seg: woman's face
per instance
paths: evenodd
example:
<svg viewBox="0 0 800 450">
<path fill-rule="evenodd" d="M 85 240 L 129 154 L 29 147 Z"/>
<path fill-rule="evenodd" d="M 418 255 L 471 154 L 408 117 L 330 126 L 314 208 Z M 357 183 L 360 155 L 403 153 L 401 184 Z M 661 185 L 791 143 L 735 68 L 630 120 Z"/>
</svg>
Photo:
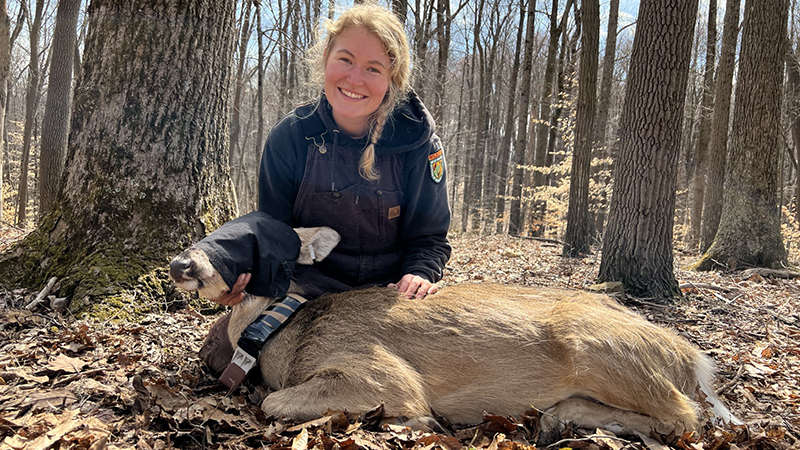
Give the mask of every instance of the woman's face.
<svg viewBox="0 0 800 450">
<path fill-rule="evenodd" d="M 354 136 L 361 136 L 365 134 L 369 117 L 380 106 L 389 87 L 391 78 L 390 61 L 379 38 L 362 27 L 354 27 L 345 30 L 338 36 L 326 57 L 324 84 L 325 94 L 333 110 L 333 118 L 340 129 Z"/>
</svg>

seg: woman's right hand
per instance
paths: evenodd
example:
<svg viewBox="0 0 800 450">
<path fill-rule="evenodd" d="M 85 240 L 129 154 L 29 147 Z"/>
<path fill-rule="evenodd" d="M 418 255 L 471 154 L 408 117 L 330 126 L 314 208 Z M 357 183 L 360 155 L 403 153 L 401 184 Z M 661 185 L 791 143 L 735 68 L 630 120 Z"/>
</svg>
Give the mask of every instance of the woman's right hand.
<svg viewBox="0 0 800 450">
<path fill-rule="evenodd" d="M 244 289 L 249 282 L 252 275 L 248 273 L 245 273 L 240 275 L 232 288 L 227 293 L 215 298 L 210 299 L 211 301 L 228 306 L 233 306 L 239 303 L 244 299 L 245 295 Z"/>
</svg>

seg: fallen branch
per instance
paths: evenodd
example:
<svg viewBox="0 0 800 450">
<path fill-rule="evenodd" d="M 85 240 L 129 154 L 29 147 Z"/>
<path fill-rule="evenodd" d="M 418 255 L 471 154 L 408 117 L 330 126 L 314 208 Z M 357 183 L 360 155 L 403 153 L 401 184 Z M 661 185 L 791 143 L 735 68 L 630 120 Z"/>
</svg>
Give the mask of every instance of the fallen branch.
<svg viewBox="0 0 800 450">
<path fill-rule="evenodd" d="M 762 277 L 771 277 L 785 279 L 789 279 L 800 278 L 800 272 L 792 270 L 781 270 L 765 268 L 752 268 L 743 271 L 740 275 L 742 279 L 748 279 L 754 275 L 758 275 Z"/>
<path fill-rule="evenodd" d="M 564 242 L 560 241 L 556 239 L 537 237 L 529 236 L 517 236 L 523 239 L 538 241 L 548 243 L 560 245 L 565 245 Z"/>
<path fill-rule="evenodd" d="M 717 395 L 721 395 L 736 384 L 737 384 L 742 374 L 744 369 L 743 363 L 739 368 L 736 374 L 732 380 L 727 383 L 716 390 L 715 392 Z"/>
<path fill-rule="evenodd" d="M 621 438 L 615 436 L 598 434 L 593 434 L 578 438 L 573 438 L 563 439 L 547 446 L 547 448 L 550 448 L 562 445 L 569 442 L 590 442 L 598 438 L 615 440 L 620 442 L 624 445 L 629 445 L 631 441 Z"/>
<path fill-rule="evenodd" d="M 714 285 L 707 283 L 699 283 L 689 282 L 678 285 L 681 290 L 690 288 L 703 289 L 715 290 L 727 293 L 731 292 L 731 289 L 726 288 L 719 286 Z"/>
<path fill-rule="evenodd" d="M 31 310 L 39 304 L 43 302 L 44 300 L 50 293 L 57 280 L 57 277 L 51 277 L 48 282 L 44 289 L 38 294 L 36 298 L 24 308 L 28 310 Z"/>
</svg>

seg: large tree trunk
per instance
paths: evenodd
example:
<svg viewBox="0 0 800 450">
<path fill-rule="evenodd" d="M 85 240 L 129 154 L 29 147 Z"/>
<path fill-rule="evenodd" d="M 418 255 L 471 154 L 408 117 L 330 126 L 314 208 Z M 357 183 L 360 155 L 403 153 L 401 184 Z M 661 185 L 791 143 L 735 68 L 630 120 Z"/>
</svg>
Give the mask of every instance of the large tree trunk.
<svg viewBox="0 0 800 450">
<path fill-rule="evenodd" d="M 736 91 L 731 144 L 725 179 L 725 187 L 722 213 L 716 238 L 696 267 L 702 271 L 721 266 L 732 269 L 756 266 L 776 268 L 787 262 L 780 227 L 780 216 L 776 193 L 778 189 L 778 159 L 781 155 L 779 144 L 781 133 L 780 117 L 785 53 L 787 49 L 786 35 L 788 11 L 788 2 L 784 0 L 748 0 L 745 5 L 740 56 L 740 68 Z"/>
<path fill-rule="evenodd" d="M 579 89 L 577 107 L 575 141 L 571 169 L 566 233 L 564 238 L 563 255 L 574 257 L 591 253 L 589 210 L 589 185 L 592 151 L 594 119 L 595 114 L 600 25 L 599 0 L 583 0 L 582 5 L 582 46 L 578 85 Z"/>
<path fill-rule="evenodd" d="M 71 137 L 60 197 L 38 229 L 0 260 L 0 279 L 35 286 L 54 275 L 62 281 L 57 295 L 71 298 L 73 311 L 112 305 L 116 307 L 154 293 L 162 304 L 165 287 L 170 286 L 162 267 L 170 256 L 233 217 L 230 176 L 227 158 L 228 134 L 227 117 L 234 33 L 234 0 L 194 3 L 171 0 L 128 1 L 94 0 L 88 10 L 89 25 L 82 76 L 75 97 Z"/>
<path fill-rule="evenodd" d="M 53 36 L 53 47 L 43 121 L 40 156 L 39 191 L 39 217 L 42 218 L 49 211 L 57 196 L 59 182 L 63 168 L 69 133 L 69 123 L 72 101 L 72 90 L 73 62 L 75 55 L 77 22 L 80 8 L 80 0 L 61 0 L 58 5 L 55 28 Z"/>
<path fill-rule="evenodd" d="M 526 29 L 520 91 L 518 102 L 517 122 L 517 136 L 514 147 L 514 164 L 509 225 L 509 234 L 520 236 L 523 232 L 523 225 L 521 203 L 524 172 L 522 167 L 525 162 L 525 153 L 527 138 L 529 98 L 531 86 L 532 65 L 535 29 L 535 4 L 534 0 L 529 0 L 527 8 Z"/>
<path fill-rule="evenodd" d="M 8 16 L 6 0 L 0 0 L 0 221 L 4 220 L 3 213 L 3 187 L 4 175 L 3 171 L 5 148 L 5 141 L 3 137 L 5 134 L 5 123 L 7 92 L 7 87 L 10 69 L 10 17 Z"/>
<path fill-rule="evenodd" d="M 672 246 L 677 166 L 681 137 L 681 125 L 698 0 L 642 0 L 640 7 L 636 35 L 634 40 L 627 88 L 620 124 L 619 139 L 620 152 L 616 168 L 614 190 L 611 202 L 608 230 L 604 240 L 599 277 L 601 281 L 621 281 L 629 293 L 638 296 L 668 298 L 681 296 L 674 274 Z"/>
<path fill-rule="evenodd" d="M 709 0 L 708 24 L 704 75 L 700 111 L 700 122 L 695 157 L 694 172 L 692 176 L 692 197 L 690 217 L 691 228 L 689 235 L 689 245 L 691 249 L 696 248 L 699 242 L 701 233 L 701 223 L 707 172 L 708 168 L 708 149 L 713 113 L 714 70 L 716 55 L 716 17 L 717 13 L 716 0 Z"/>
<path fill-rule="evenodd" d="M 25 104 L 26 113 L 23 134 L 23 143 L 19 187 L 18 212 L 17 222 L 19 226 L 25 228 L 27 224 L 28 182 L 28 171 L 33 134 L 35 123 L 36 108 L 38 100 L 41 71 L 39 65 L 39 43 L 42 21 L 44 0 L 37 0 L 34 16 L 29 29 L 30 59 L 28 70 L 28 81 L 26 89 Z"/>
<path fill-rule="evenodd" d="M 708 167 L 702 217 L 700 249 L 703 253 L 709 248 L 716 234 L 722 210 L 723 188 L 726 168 L 731 101 L 736 52 L 739 30 L 740 0 L 727 0 L 726 7 L 722 44 L 717 74 L 714 108 L 708 152 Z"/>
</svg>

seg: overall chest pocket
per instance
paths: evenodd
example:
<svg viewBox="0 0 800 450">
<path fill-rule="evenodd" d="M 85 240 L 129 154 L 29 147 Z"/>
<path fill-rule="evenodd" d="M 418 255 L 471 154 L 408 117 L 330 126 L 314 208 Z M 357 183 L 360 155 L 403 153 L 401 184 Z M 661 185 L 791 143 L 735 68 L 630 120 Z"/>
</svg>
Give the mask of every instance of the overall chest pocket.
<svg viewBox="0 0 800 450">
<path fill-rule="evenodd" d="M 313 226 L 325 225 L 333 228 L 340 233 L 342 240 L 339 246 L 346 247 L 360 247 L 365 245 L 384 244 L 393 244 L 398 241 L 402 216 L 401 206 L 402 192 L 384 190 L 361 185 L 354 185 L 340 191 L 315 193 L 310 196 Z"/>
</svg>

